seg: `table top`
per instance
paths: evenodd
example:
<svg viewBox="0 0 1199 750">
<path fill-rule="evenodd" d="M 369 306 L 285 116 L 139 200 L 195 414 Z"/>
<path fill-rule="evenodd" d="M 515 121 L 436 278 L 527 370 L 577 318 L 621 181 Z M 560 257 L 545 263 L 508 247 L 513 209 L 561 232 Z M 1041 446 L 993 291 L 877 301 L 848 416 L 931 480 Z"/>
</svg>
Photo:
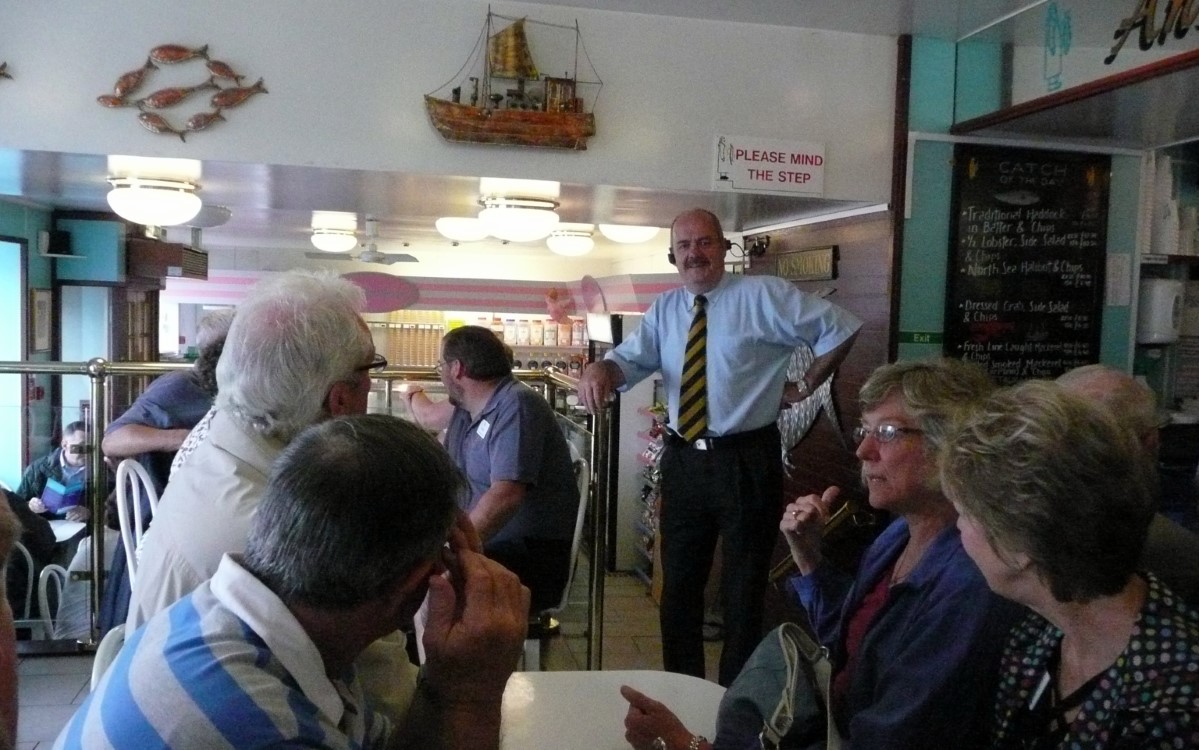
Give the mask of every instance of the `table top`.
<svg viewBox="0 0 1199 750">
<path fill-rule="evenodd" d="M 56 542 L 63 542 L 72 538 L 86 527 L 86 523 L 81 522 L 69 521 L 62 519 L 54 519 L 49 521 L 49 524 L 55 534 Z"/>
<path fill-rule="evenodd" d="M 657 671 L 556 671 L 552 672 L 517 672 L 510 678 L 504 695 L 501 750 L 544 750 L 585 747 L 589 750 L 628 750 L 623 723 L 628 705 L 619 692 L 620 685 L 629 685 L 668 706 L 692 732 L 711 738 L 714 732 L 717 710 L 725 689 L 717 684 L 689 676 Z"/>
</svg>

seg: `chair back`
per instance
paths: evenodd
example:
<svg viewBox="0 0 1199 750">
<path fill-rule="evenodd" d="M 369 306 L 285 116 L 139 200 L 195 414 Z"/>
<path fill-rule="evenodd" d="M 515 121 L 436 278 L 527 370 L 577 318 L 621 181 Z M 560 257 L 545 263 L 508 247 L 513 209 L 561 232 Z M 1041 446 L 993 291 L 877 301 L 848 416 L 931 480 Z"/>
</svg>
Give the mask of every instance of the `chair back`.
<svg viewBox="0 0 1199 750">
<path fill-rule="evenodd" d="M 32 614 L 31 609 L 34 586 L 35 572 L 34 562 L 31 554 L 25 546 L 19 541 L 15 541 L 13 545 L 13 555 L 20 555 L 25 565 L 25 588 L 23 600 L 23 606 L 20 611 L 14 613 L 14 618 L 18 620 L 30 620 Z"/>
<path fill-rule="evenodd" d="M 579 494 L 579 503 L 573 535 L 570 556 L 570 567 L 561 598 L 558 604 L 547 612 L 555 613 L 559 612 L 566 607 L 577 566 L 584 525 L 589 504 L 591 481 L 590 465 L 586 459 L 581 458 L 574 460 L 574 466 Z"/>
<path fill-rule="evenodd" d="M 153 516 L 157 509 L 158 497 L 153 482 L 144 467 L 136 459 L 128 458 L 121 461 L 116 471 L 116 500 L 119 524 L 122 538 L 131 588 L 136 584 L 137 560 L 137 552 L 144 530 L 141 501 L 144 494 L 147 499 Z"/>
<path fill-rule="evenodd" d="M 61 605 L 63 592 L 68 575 L 66 569 L 57 564 L 49 564 L 42 569 L 39 576 L 38 593 L 39 612 L 47 638 L 51 638 L 55 632 L 55 624 L 58 619 L 58 609 Z M 54 604 L 52 616 L 50 590 L 54 591 Z"/>
<path fill-rule="evenodd" d="M 121 650 L 125 639 L 125 627 L 123 623 L 115 626 L 105 634 L 97 647 L 94 658 L 90 682 L 90 689 L 93 693 L 109 667 Z"/>
</svg>

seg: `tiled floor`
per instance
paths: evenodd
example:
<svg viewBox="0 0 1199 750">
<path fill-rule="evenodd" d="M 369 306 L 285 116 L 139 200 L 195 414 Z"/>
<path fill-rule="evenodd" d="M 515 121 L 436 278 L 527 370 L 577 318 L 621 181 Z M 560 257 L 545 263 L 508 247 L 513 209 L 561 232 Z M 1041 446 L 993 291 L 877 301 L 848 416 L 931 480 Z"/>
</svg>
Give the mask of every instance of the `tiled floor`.
<svg viewBox="0 0 1199 750">
<path fill-rule="evenodd" d="M 61 728 L 86 696 L 92 661 L 91 656 L 26 656 L 19 664 L 20 709 L 17 750 L 49 750 Z M 605 579 L 604 642 L 602 665 L 606 670 L 662 669 L 657 607 L 640 579 L 628 574 L 609 574 Z M 548 639 L 542 655 L 544 670 L 570 670 L 586 668 L 587 578 L 586 560 L 579 567 L 568 606 L 559 617 L 562 624 L 560 635 Z M 715 680 L 719 643 L 706 643 L 708 679 Z"/>
</svg>

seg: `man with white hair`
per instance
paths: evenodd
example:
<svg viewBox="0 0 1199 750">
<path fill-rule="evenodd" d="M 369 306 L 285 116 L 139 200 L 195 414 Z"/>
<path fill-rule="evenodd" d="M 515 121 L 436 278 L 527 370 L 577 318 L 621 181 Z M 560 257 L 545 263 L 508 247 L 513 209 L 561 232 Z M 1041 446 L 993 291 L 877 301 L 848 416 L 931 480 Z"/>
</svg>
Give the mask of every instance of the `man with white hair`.
<svg viewBox="0 0 1199 750">
<path fill-rule="evenodd" d="M 208 434 L 171 478 L 159 504 L 158 514 L 145 537 L 127 621 L 127 634 L 199 586 L 216 572 L 223 554 L 241 552 L 273 464 L 293 438 L 309 426 L 335 416 L 365 414 L 372 371 L 388 364 L 376 352 L 360 312 L 365 304 L 362 289 L 337 276 L 294 271 L 262 280 L 239 305 L 216 370 L 218 395 Z M 401 718 L 411 698 L 415 675 L 409 673 L 403 635 L 398 632 L 368 647 L 357 663 L 370 697 L 394 718 Z M 397 670 L 405 670 L 403 679 L 396 679 Z"/>
<path fill-rule="evenodd" d="M 1147 454 L 1156 462 L 1160 442 L 1155 394 L 1147 386 L 1122 371 L 1098 363 L 1069 370 L 1056 380 L 1066 390 L 1090 399 L 1117 417 L 1133 430 Z M 1152 572 L 1166 582 L 1172 590 L 1193 606 L 1199 606 L 1199 537 L 1160 513 L 1156 513 L 1151 521 L 1141 560 L 1141 568 Z"/>
<path fill-rule="evenodd" d="M 145 538 L 127 625 L 132 630 L 213 575 L 223 553 L 241 551 L 253 512 L 261 498 L 272 463 L 292 438 L 306 427 L 335 415 L 365 413 L 370 383 L 369 371 L 386 363 L 377 359 L 370 335 L 360 316 L 364 298 L 360 288 L 339 277 L 290 272 L 261 281 L 239 305 L 216 370 L 218 397 L 209 435 L 171 480 L 162 496 L 157 517 Z"/>
</svg>

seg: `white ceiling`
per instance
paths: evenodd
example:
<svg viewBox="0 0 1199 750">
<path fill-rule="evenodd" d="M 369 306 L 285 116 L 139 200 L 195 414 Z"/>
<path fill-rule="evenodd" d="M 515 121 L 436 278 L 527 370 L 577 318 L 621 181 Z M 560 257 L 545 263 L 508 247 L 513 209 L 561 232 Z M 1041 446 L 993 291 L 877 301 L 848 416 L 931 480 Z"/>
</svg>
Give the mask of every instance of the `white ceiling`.
<svg viewBox="0 0 1199 750">
<path fill-rule="evenodd" d="M 547 253 L 542 242 L 506 246 L 481 243 L 455 248 L 433 230 L 433 222 L 442 215 L 473 215 L 479 195 L 478 179 L 309 167 L 205 161 L 202 165 L 204 203 L 230 207 L 233 218 L 223 227 L 203 230 L 203 247 L 211 251 L 237 248 L 276 249 L 282 252 L 308 250 L 313 209 L 356 212 L 360 231 L 366 214 L 379 220 L 380 250 L 409 252 L 419 259 L 429 253 L 479 253 L 481 244 L 488 253 L 532 255 Z M 616 11 L 888 35 L 911 33 L 952 39 L 1019 8 L 1039 4 L 1016 0 L 839 0 L 835 2 L 811 0 L 620 0 L 531 0 L 548 4 Z M 668 225 L 673 216 L 688 207 L 703 206 L 721 215 L 728 231 L 744 231 L 859 207 L 865 204 L 790 197 L 652 191 L 638 188 L 562 183 L 559 212 L 564 222 Z M 0 193 L 40 206 L 65 209 L 106 210 L 108 164 L 105 156 L 0 149 Z M 615 258 L 628 251 L 597 236 L 596 258 Z M 174 229 L 169 239 L 187 241 L 186 233 Z M 656 251 L 666 246 L 663 235 L 652 242 Z"/>
</svg>

